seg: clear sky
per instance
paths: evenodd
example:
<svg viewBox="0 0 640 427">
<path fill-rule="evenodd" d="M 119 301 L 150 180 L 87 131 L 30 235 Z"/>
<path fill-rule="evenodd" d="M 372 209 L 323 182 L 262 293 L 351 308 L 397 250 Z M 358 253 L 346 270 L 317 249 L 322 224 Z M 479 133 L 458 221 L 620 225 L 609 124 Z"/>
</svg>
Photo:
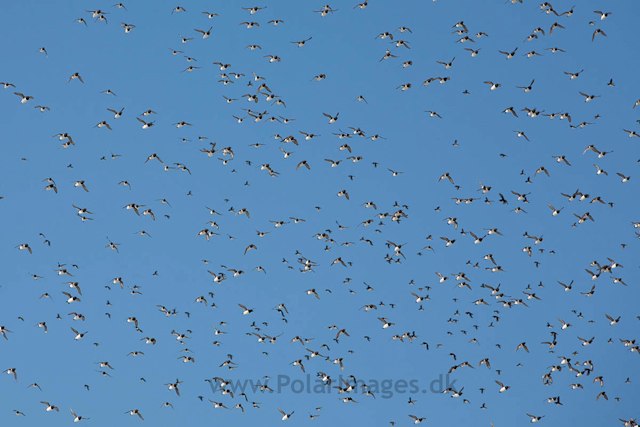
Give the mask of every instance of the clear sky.
<svg viewBox="0 0 640 427">
<path fill-rule="evenodd" d="M 333 4 L 272 0 L 259 4 L 189 0 L 182 3 L 131 1 L 123 4 L 27 1 L 6 2 L 0 17 L 3 40 L 0 86 L 0 256 L 3 275 L 0 288 L 0 364 L 0 425 L 66 425 L 74 421 L 70 408 L 92 425 L 254 425 L 274 425 L 294 411 L 287 423 L 409 425 L 423 417 L 426 425 L 522 426 L 536 416 L 542 425 L 617 425 L 619 419 L 639 418 L 638 346 L 623 344 L 638 335 L 638 212 L 640 141 L 631 132 L 640 132 L 637 24 L 640 8 L 636 0 L 553 2 L 552 11 L 532 1 L 512 2 L 372 0 L 363 8 L 341 0 Z M 246 389 L 247 401 L 236 387 L 246 381 L 265 383 L 275 392 Z M 234 397 L 222 394 L 216 377 L 232 381 Z M 317 388 L 318 373 L 328 374 L 333 383 Z M 358 380 L 357 390 L 342 394 L 333 386 L 353 385 Z M 561 365 L 547 386 L 542 377 Z M 180 397 L 167 385 L 179 381 Z M 41 400 L 60 409 L 49 413 Z M 302 346 L 294 337 L 312 339 Z"/>
</svg>

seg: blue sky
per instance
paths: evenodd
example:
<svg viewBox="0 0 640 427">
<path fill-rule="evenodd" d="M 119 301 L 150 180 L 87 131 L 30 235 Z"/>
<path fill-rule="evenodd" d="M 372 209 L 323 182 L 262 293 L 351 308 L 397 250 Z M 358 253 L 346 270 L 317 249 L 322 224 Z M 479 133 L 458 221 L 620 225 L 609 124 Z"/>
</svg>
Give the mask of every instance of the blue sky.
<svg viewBox="0 0 640 427">
<path fill-rule="evenodd" d="M 273 0 L 259 5 L 195 1 L 180 4 L 187 11 L 171 12 L 178 5 L 166 2 L 125 2 L 126 9 L 76 1 L 62 5 L 33 1 L 7 3 L 0 19 L 5 34 L 0 80 L 0 254 L 5 277 L 0 288 L 1 323 L 8 339 L 0 339 L 0 370 L 17 368 L 18 382 L 11 375 L 0 375 L 0 425 L 66 425 L 74 421 L 69 409 L 99 425 L 136 425 L 143 421 L 124 412 L 138 408 L 147 423 L 155 425 L 280 423 L 279 408 L 294 415 L 287 422 L 411 424 L 410 415 L 425 417 L 427 425 L 469 423 L 496 427 L 529 423 L 528 414 L 543 416 L 540 423 L 598 425 L 638 416 L 637 356 L 619 340 L 635 340 L 638 324 L 638 140 L 623 130 L 639 132 L 637 2 L 582 1 L 571 16 L 543 12 L 538 3 L 372 1 L 364 9 L 354 8 L 356 1 L 331 4 L 334 11 L 322 17 L 322 4 Z M 216 377 L 234 381 L 315 381 L 319 371 L 335 379 L 351 376 L 370 385 L 390 379 L 394 385 L 417 380 L 419 392 L 361 393 L 247 392 L 248 400 L 213 392 L 205 380 Z M 464 388 L 462 396 L 428 392 L 431 383 L 467 360 L 475 368 L 459 367 L 449 376 L 454 389 Z M 541 377 L 567 356 L 579 371 L 591 360 L 594 372 L 577 377 L 565 367 L 546 387 Z M 242 95 L 254 95 L 262 82 L 279 98 L 254 103 Z M 458 43 L 454 25 L 462 20 L 474 42 Z M 311 356 L 293 337 L 313 338 L 306 347 L 331 359 Z M 155 152 L 166 166 L 185 165 L 190 172 L 168 169 L 157 160 L 144 161 Z M 76 145 L 61 148 L 63 141 L 51 135 L 68 132 Z M 137 215 L 123 206 L 134 203 L 156 215 Z M 251 333 L 279 336 L 274 344 L 259 342 Z M 495 227 L 504 235 L 490 234 L 478 245 L 468 232 L 481 237 Z M 587 200 L 570 202 L 562 195 L 580 191 Z M 525 300 L 528 306 L 503 307 L 499 301 Z M 571 124 L 556 115 L 552 120 L 543 114 L 570 112 Z M 553 8 L 560 14 L 573 4 L 553 1 Z M 46 412 L 41 400 L 60 407 L 60 413 Z M 256 123 L 244 109 L 267 113 Z M 180 379 L 180 397 L 165 385 Z M 85 11 L 103 9 L 107 23 Z M 217 234 L 208 241 L 197 233 L 206 228 Z M 301 255 L 315 265 L 302 274 Z M 387 240 L 401 245 L 402 256 L 395 255 Z M 67 305 L 63 290 L 82 300 Z M 413 343 L 392 336 L 415 332 Z M 471 290 L 453 276 L 464 271 Z M 539 26 L 546 34 L 523 42 Z M 219 367 L 231 355 L 238 368 Z M 90 210 L 83 222 L 73 205 Z M 426 79 L 449 77 L 451 80 L 422 85 Z M 189 335 L 182 346 L 171 331 Z M 220 284 L 207 271 L 227 274 Z M 136 117 L 155 123 L 144 131 Z M 199 151 L 217 143 L 212 157 Z M 588 211 L 594 219 L 573 226 Z M 557 344 L 550 353 L 551 332 L 557 332 Z M 241 7 L 267 7 L 252 15 Z M 625 267 L 608 270 L 609 258 Z M 15 92 L 35 97 L 23 104 Z M 483 257 L 491 253 L 503 272 Z M 74 277 L 57 274 L 61 263 Z M 58 192 L 44 190 L 52 177 Z M 71 329 L 88 333 L 77 342 Z M 313 236 L 326 232 L 335 244 Z M 430 298 L 417 304 L 411 292 Z M 302 358 L 306 374 L 291 362 Z M 395 324 L 384 330 L 378 316 Z M 605 314 L 622 319 L 612 327 Z M 330 361 L 343 357 L 344 371 Z M 545 401 L 559 395 L 562 407 Z M 215 408 L 208 400 L 224 403 L 229 409 Z M 524 108 L 544 112 L 529 118 Z M 544 237 L 538 245 L 523 235 Z M 567 293 L 557 282 L 574 283 Z M 390 220 L 400 208 L 408 216 Z M 338 399 L 350 395 L 357 403 L 344 403 Z M 140 332 L 125 319 L 135 316 Z M 195 363 L 182 363 L 181 356 L 193 356 Z M 107 361 L 115 369 L 102 368 L 95 362 Z M 392 32 L 393 42 L 375 36 Z M 282 61 L 271 63 L 265 55 L 277 55 Z M 155 337 L 157 345 L 145 344 L 144 337 Z M 593 11 L 613 12 L 603 20 Z M 502 85 L 492 92 L 485 80 Z M 500 284 L 501 300 L 490 293 Z M 573 326 L 562 331 L 559 317 Z M 387 49 L 397 57 L 381 61 Z M 593 282 L 585 269 L 601 274 Z M 81 296 L 67 282 L 79 282 Z M 158 305 L 178 313 L 167 317 Z M 489 357 L 491 370 L 477 363 Z M 502 394 L 495 380 L 511 388 Z M 126 34 L 120 23 L 136 25 Z M 528 194 L 526 204 L 512 192 Z M 233 156 L 223 155 L 222 148 L 232 147 Z M 547 204 L 563 210 L 555 217 Z M 254 311 L 244 316 L 238 303 Z M 481 49 L 475 58 L 464 48 Z M 89 192 L 73 185 L 82 179 Z M 441 237 L 457 240 L 447 248 Z M 514 349 L 524 341 L 530 352 Z M 322 114 L 339 115 L 335 124 Z M 281 140 L 292 134 L 298 145 Z M 457 230 L 444 218 L 457 218 Z M 571 167 L 551 156 L 565 156 Z M 228 268 L 246 272 L 235 278 Z M 610 400 L 594 399 L 602 390 Z M 284 302 L 285 318 L 275 309 Z M 333 340 L 339 329 L 350 334 Z M 232 64 L 226 71 L 212 63 Z M 512 106 L 519 117 L 502 111 Z M 300 132 L 319 136 L 307 141 Z M 449 278 L 440 284 L 436 271 Z M 455 199 L 478 199 L 456 205 Z"/>
</svg>

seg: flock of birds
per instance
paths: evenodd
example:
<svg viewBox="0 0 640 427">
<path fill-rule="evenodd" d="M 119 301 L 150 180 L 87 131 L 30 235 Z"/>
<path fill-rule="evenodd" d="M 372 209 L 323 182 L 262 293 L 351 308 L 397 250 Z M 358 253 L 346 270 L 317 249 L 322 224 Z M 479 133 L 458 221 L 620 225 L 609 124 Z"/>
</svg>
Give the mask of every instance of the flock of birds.
<svg viewBox="0 0 640 427">
<path fill-rule="evenodd" d="M 48 216 L 75 220 L 67 229 L 37 230 L 18 241 L 2 241 L 12 252 L 16 283 L 3 282 L 0 292 L 19 294 L 24 281 L 35 279 L 43 293 L 24 302 L 39 307 L 18 317 L 0 316 L 3 373 L 0 389 L 7 395 L 26 387 L 31 394 L 13 409 L 3 405 L 1 418 L 28 422 L 39 411 L 65 413 L 66 421 L 108 422 L 67 399 L 68 387 L 99 394 L 100 381 L 118 381 L 118 367 L 149 357 L 162 348 L 182 365 L 155 366 L 153 375 L 164 378 L 154 385 L 144 377 L 125 386 L 136 392 L 132 408 L 111 408 L 117 423 L 124 417 L 163 419 L 162 411 L 184 411 L 184 399 L 236 412 L 233 423 L 242 423 L 244 414 L 259 409 L 265 421 L 328 418 L 338 405 L 349 404 L 341 419 L 358 420 L 360 405 L 384 399 L 362 376 L 372 377 L 376 362 L 364 348 L 374 343 L 400 359 L 420 348 L 421 359 L 440 352 L 453 363 L 436 368 L 458 379 L 438 395 L 486 412 L 474 419 L 499 427 L 498 414 L 506 410 L 493 395 L 532 394 L 518 384 L 520 377 L 533 377 L 552 393 L 528 404 L 521 399 L 508 410 L 521 413 L 510 422 L 552 422 L 558 413 L 545 410 L 573 400 L 573 405 L 606 405 L 607 420 L 637 427 L 636 415 L 616 408 L 634 408 L 634 369 L 621 377 L 602 373 L 615 354 L 622 365 L 637 363 L 640 347 L 632 336 L 616 336 L 619 322 L 637 331 L 640 317 L 632 315 L 640 226 L 614 197 L 599 193 L 591 179 L 605 179 L 611 188 L 634 186 L 633 172 L 607 161 L 640 135 L 635 120 L 600 143 L 586 137 L 579 148 L 558 144 L 545 155 L 548 163 L 489 184 L 482 171 L 462 170 L 453 163 L 426 161 L 436 175 L 423 181 L 411 160 L 396 166 L 372 157 L 376 143 L 393 148 L 403 136 L 403 123 L 388 123 L 382 135 L 349 120 L 349 109 L 365 108 L 382 127 L 386 111 L 402 101 L 395 99 L 380 107 L 373 82 L 331 111 L 318 109 L 306 119 L 299 116 L 301 96 L 313 103 L 313 92 L 303 84 L 322 85 L 335 76 L 327 72 L 303 77 L 294 91 L 278 85 L 278 67 L 297 60 L 284 52 L 323 43 L 322 35 L 294 33 L 280 55 L 261 45 L 261 34 L 240 53 L 254 55 L 242 66 L 191 55 L 192 44 L 224 42 L 217 29 L 223 22 L 250 33 L 270 25 L 284 34 L 292 20 L 323 19 L 332 32 L 331 19 L 342 14 L 366 14 L 373 8 L 393 8 L 392 2 L 375 1 L 310 8 L 307 16 L 281 16 L 277 6 L 236 7 L 247 20 L 188 5 L 160 11 L 170 19 L 182 19 L 175 46 L 155 49 L 182 64 L 172 71 L 175 86 L 192 73 L 208 73 L 217 93 L 205 106 L 234 126 L 234 141 L 220 143 L 204 135 L 208 125 L 190 120 L 164 120 L 160 107 L 134 110 L 133 95 L 107 88 L 89 96 L 94 105 L 110 102 L 97 123 L 78 123 L 66 116 L 68 129 L 45 129 L 60 145 L 46 155 L 58 160 L 49 176 L 20 176 L 20 180 L 39 183 L 37 191 L 12 192 L 8 177 L 0 188 L 0 207 L 7 221 L 18 221 L 22 196 L 38 200 Z M 443 84 L 464 97 L 492 95 L 504 91 L 535 92 L 544 80 L 536 76 L 511 89 L 496 79 L 477 79 L 478 92 L 459 87 L 449 72 L 466 66 L 471 71 L 475 58 L 494 54 L 497 68 L 510 61 L 571 54 L 572 46 L 555 45 L 556 34 L 590 28 L 581 44 L 602 45 L 617 31 L 611 11 L 555 7 L 545 2 L 533 8 L 530 1 L 510 0 L 502 13 L 533 14 L 540 25 L 499 44 L 517 47 L 491 52 L 483 45 L 496 29 L 469 30 L 481 25 L 471 19 L 449 23 L 451 60 L 411 58 L 417 46 L 428 42 L 422 28 L 402 26 L 369 35 L 381 55 L 371 58 L 371 73 L 393 61 L 395 76 L 426 61 L 440 70 L 423 81 L 387 85 L 393 95 Z M 618 248 L 615 253 L 594 246 L 595 259 L 583 262 L 580 272 L 562 271 L 558 281 L 518 276 L 520 262 L 541 272 L 548 264 L 569 262 L 574 253 L 560 250 L 555 225 L 544 231 L 550 217 L 575 233 L 596 233 L 614 213 L 616 221 L 624 221 L 625 236 L 611 235 Z M 58 332 L 65 338 L 54 346 L 63 348 L 85 380 L 78 384 L 34 377 L 12 343 L 22 335 L 33 341 Z M 321 405 L 297 404 L 283 391 L 271 407 L 260 402 L 275 390 L 268 374 L 252 394 L 232 388 L 249 364 L 255 372 L 268 365 L 294 379 L 310 375 L 335 394 L 320 396 Z M 519 123 L 506 131 L 516 143 L 538 144 L 522 122 L 539 116 L 562 121 L 575 131 L 594 126 L 601 117 L 539 108 L 515 104 L 493 114 Z M 97 158 L 64 157 L 92 142 L 70 130 L 78 127 L 134 140 L 153 134 L 154 150 L 137 159 L 132 147 Z M 119 25 L 127 37 L 147 30 L 134 24 L 139 8 L 121 3 L 99 9 L 78 11 L 78 18 L 67 24 L 87 31 Z M 0 82 L 2 111 L 29 109 L 37 114 L 55 114 L 56 104 L 16 77 Z M 376 421 L 400 425 L 429 423 L 438 409 L 416 395 L 403 399 L 400 412 L 379 414 Z M 165 284 L 172 301 L 159 301 L 158 282 L 180 263 L 191 250 L 202 254 L 194 270 L 200 284 Z M 576 174 L 586 183 L 574 191 L 557 179 L 547 192 L 522 188 L 563 173 Z M 628 299 L 588 312 L 580 306 L 612 286 Z M 593 90 L 576 86 L 575 97 L 597 105 L 615 85 L 615 75 Z M 91 73 L 73 69 L 57 84 L 61 91 L 72 85 L 107 87 L 108 83 L 91 81 Z M 84 260 L 104 259 L 126 272 L 111 278 L 85 271 Z M 155 271 L 132 273 L 162 244 L 170 255 Z M 184 157 L 191 159 L 191 167 L 170 155 L 169 127 L 180 129 Z M 435 305 L 446 307 L 447 318 L 434 325 L 406 321 L 411 316 L 436 310 Z M 75 255 L 50 266 L 45 260 L 58 252 L 63 238 L 79 242 Z M 157 199 L 138 187 L 182 173 L 177 185 L 163 187 Z M 224 174 L 226 182 L 211 182 L 215 195 L 191 189 L 197 179 L 207 181 L 212 169 Z M 448 114 L 429 105 L 421 114 L 425 127 L 446 122 Z M 464 261 L 454 247 L 483 247 L 489 241 L 495 251 Z M 190 229 L 185 248 L 162 239 L 174 227 Z M 476 390 L 464 382 L 484 365 L 492 376 Z M 571 291 L 561 315 L 541 307 Z M 513 226 L 497 227 L 495 213 L 522 214 Z M 52 61 L 60 47 L 46 45 L 28 53 Z M 573 84 L 590 71 L 577 68 L 558 73 Z M 166 401 L 148 402 L 148 387 L 165 388 Z M 84 245 L 92 226 L 113 237 Z M 440 223 L 427 225 L 416 205 L 428 206 Z M 140 343 L 122 354 L 111 352 L 106 342 L 117 348 L 120 340 Z M 304 185 L 303 196 L 291 198 L 283 181 Z M 277 218 L 263 214 L 280 203 L 292 212 Z M 438 188 L 446 197 L 425 202 L 424 188 Z M 462 158 L 469 143 L 456 140 L 448 148 Z M 411 199 L 395 201 L 398 185 L 410 189 Z M 610 336 L 590 335 L 591 327 L 612 327 Z M 640 100 L 626 94 L 625 112 L 640 106 Z M 93 360 L 75 359 L 80 345 L 93 353 Z M 126 120 L 137 125 L 134 135 L 124 135 L 120 129 Z M 535 357 L 550 365 L 543 373 L 531 370 Z M 378 268 L 381 283 L 358 282 Z M 343 174 L 340 186 L 332 188 L 334 178 L 323 178 L 335 170 Z M 115 340 L 109 335 L 117 322 L 128 325 Z M 238 124 L 262 128 L 246 138 Z M 339 313 L 340 303 L 352 308 L 352 319 Z M 327 205 L 305 203 L 312 192 Z M 512 155 L 497 151 L 490 154 L 507 163 Z M 465 205 L 488 207 L 470 216 Z M 136 230 L 126 237 L 117 220 Z M 59 212 L 55 199 L 73 200 Z M 107 175 L 96 171 L 106 162 L 113 165 Z M 380 199 L 362 199 L 363 187 Z M 233 318 L 221 320 L 217 313 L 225 308 Z M 434 338 L 434 328 L 446 330 L 444 339 Z M 16 163 L 28 163 L 37 155 L 28 153 Z M 408 266 L 420 266 L 408 277 L 402 272 Z M 335 321 L 320 324 L 310 313 Z M 127 158 L 137 170 L 118 165 Z M 101 396 L 103 406 L 111 407 L 110 396 Z M 593 170 L 583 177 L 580 163 Z M 412 145 L 404 145 L 405 155 L 412 156 Z M 85 176 L 75 176 L 83 161 Z M 571 333 L 575 323 L 584 336 Z M 488 328 L 508 331 L 495 336 Z M 255 71 L 266 63 L 269 73 Z M 477 178 L 469 190 L 469 174 Z M 246 340 L 259 342 L 256 351 Z"/>
</svg>

